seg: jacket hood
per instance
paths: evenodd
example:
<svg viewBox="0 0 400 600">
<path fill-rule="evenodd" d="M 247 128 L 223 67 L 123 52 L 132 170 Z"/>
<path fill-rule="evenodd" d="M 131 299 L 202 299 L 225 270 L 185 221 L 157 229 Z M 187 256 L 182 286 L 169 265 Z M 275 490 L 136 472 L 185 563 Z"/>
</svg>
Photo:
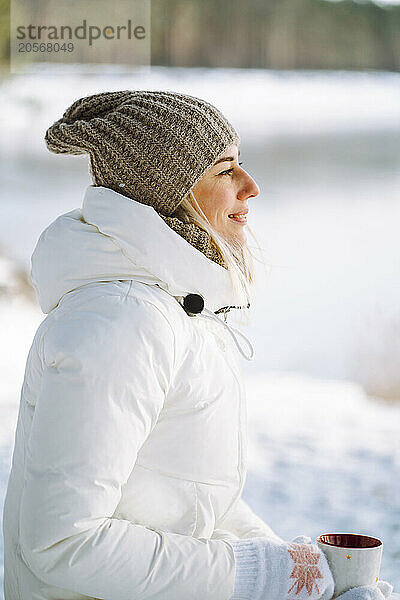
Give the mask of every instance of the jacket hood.
<svg viewBox="0 0 400 600">
<path fill-rule="evenodd" d="M 41 234 L 31 258 L 31 277 L 42 311 L 48 313 L 57 306 L 62 297 L 69 292 L 87 284 L 95 282 L 130 279 L 153 285 L 158 285 L 175 296 L 184 296 L 191 292 L 201 294 L 208 309 L 213 311 L 240 303 L 238 296 L 234 291 L 228 271 L 204 255 L 168 226 L 152 207 L 135 201 L 108 188 L 89 186 L 86 190 L 81 208 L 77 208 L 58 217 Z"/>
</svg>

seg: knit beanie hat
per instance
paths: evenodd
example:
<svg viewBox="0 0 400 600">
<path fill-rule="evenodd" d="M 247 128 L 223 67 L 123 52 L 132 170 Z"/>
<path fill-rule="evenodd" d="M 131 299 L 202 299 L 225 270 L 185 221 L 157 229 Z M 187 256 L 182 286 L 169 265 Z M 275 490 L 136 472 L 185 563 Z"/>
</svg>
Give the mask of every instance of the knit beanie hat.
<svg viewBox="0 0 400 600">
<path fill-rule="evenodd" d="M 81 98 L 73 103 L 47 131 L 45 137 L 47 148 L 54 153 L 81 154 L 88 153 L 91 174 L 94 185 L 110 188 L 141 203 L 152 206 L 169 226 L 210 259 L 225 267 L 223 259 L 206 231 L 186 219 L 179 206 L 187 194 L 221 154 L 232 144 L 239 144 L 240 137 L 233 127 L 218 109 L 206 101 L 186 94 L 163 91 L 126 91 L 101 93 Z"/>
</svg>

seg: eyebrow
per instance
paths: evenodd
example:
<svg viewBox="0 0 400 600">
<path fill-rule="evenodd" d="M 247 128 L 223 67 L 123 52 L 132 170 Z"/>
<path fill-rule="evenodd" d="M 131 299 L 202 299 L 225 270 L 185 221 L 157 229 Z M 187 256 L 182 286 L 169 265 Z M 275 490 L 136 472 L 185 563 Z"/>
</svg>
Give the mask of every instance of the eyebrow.
<svg viewBox="0 0 400 600">
<path fill-rule="evenodd" d="M 219 159 L 215 162 L 213 166 L 214 166 L 222 162 L 229 161 L 234 161 L 235 159 L 235 157 L 229 156 L 225 157 L 223 157 Z M 240 156 L 240 150 L 238 153 L 238 156 Z"/>
</svg>

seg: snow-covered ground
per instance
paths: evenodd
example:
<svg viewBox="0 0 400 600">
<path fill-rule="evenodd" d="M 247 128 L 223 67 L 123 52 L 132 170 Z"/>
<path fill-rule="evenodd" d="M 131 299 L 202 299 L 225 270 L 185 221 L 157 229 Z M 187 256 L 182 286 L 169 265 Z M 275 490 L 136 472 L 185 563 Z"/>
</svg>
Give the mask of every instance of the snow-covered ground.
<svg viewBox="0 0 400 600">
<path fill-rule="evenodd" d="M 247 387 L 249 418 L 249 470 L 245 498 L 284 540 L 303 533 L 315 539 L 318 535 L 335 531 L 366 533 L 384 540 L 384 553 L 381 576 L 394 583 L 397 591 L 400 587 L 400 406 L 379 403 L 365 395 L 361 387 L 353 383 L 330 380 L 319 380 L 301 374 L 275 373 L 259 373 L 247 378 Z"/>
<path fill-rule="evenodd" d="M 400 589 L 400 404 L 379 402 L 367 396 L 354 379 L 393 398 L 400 389 L 400 279 L 399 196 L 400 170 L 400 75 L 377 73 L 277 73 L 257 70 L 155 69 L 144 71 L 79 76 L 72 67 L 65 76 L 45 74 L 14 77 L 0 83 L 2 114 L 0 122 L 0 173 L 4 197 L 0 205 L 0 249 L 13 260 L 0 262 L 0 507 L 7 482 L 19 397 L 26 357 L 37 325 L 44 318 L 34 301 L 26 298 L 27 286 L 19 267 L 29 268 L 29 260 L 40 232 L 55 216 L 79 206 L 89 181 L 86 157 L 55 156 L 46 151 L 43 140 L 45 130 L 73 100 L 87 94 L 116 89 L 171 89 L 202 97 L 218 105 L 238 128 L 242 138 L 242 160 L 261 188 L 261 195 L 250 203 L 249 222 L 263 248 L 271 271 L 267 280 L 261 268 L 258 292 L 248 333 L 256 348 L 256 361 L 242 365 L 246 376 L 249 413 L 249 470 L 245 498 L 284 539 L 303 533 L 314 537 L 328 531 L 360 531 L 381 537 L 385 545 L 381 575 Z"/>
</svg>

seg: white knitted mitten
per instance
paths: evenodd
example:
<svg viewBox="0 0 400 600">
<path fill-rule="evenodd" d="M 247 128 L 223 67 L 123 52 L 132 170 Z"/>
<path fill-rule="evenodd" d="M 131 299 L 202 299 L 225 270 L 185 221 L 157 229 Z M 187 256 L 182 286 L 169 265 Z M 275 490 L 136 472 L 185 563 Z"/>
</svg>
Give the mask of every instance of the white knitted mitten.
<svg viewBox="0 0 400 600">
<path fill-rule="evenodd" d="M 342 600 L 387 600 L 390 596 L 393 590 L 393 586 L 385 581 L 379 580 L 376 585 L 362 586 L 356 587 L 349 590 L 343 593 L 337 597 L 337 600 L 341 599 Z"/>
<path fill-rule="evenodd" d="M 266 537 L 235 540 L 229 542 L 234 551 L 236 566 L 235 589 L 231 600 L 288 600 L 292 598 L 298 600 L 328 600 L 332 597 L 334 589 L 334 581 L 326 558 L 316 544 L 304 543 L 298 543 L 294 540 L 311 540 L 303 535 L 290 542 L 280 542 Z M 379 600 L 370 598 L 366 600 Z"/>
</svg>

